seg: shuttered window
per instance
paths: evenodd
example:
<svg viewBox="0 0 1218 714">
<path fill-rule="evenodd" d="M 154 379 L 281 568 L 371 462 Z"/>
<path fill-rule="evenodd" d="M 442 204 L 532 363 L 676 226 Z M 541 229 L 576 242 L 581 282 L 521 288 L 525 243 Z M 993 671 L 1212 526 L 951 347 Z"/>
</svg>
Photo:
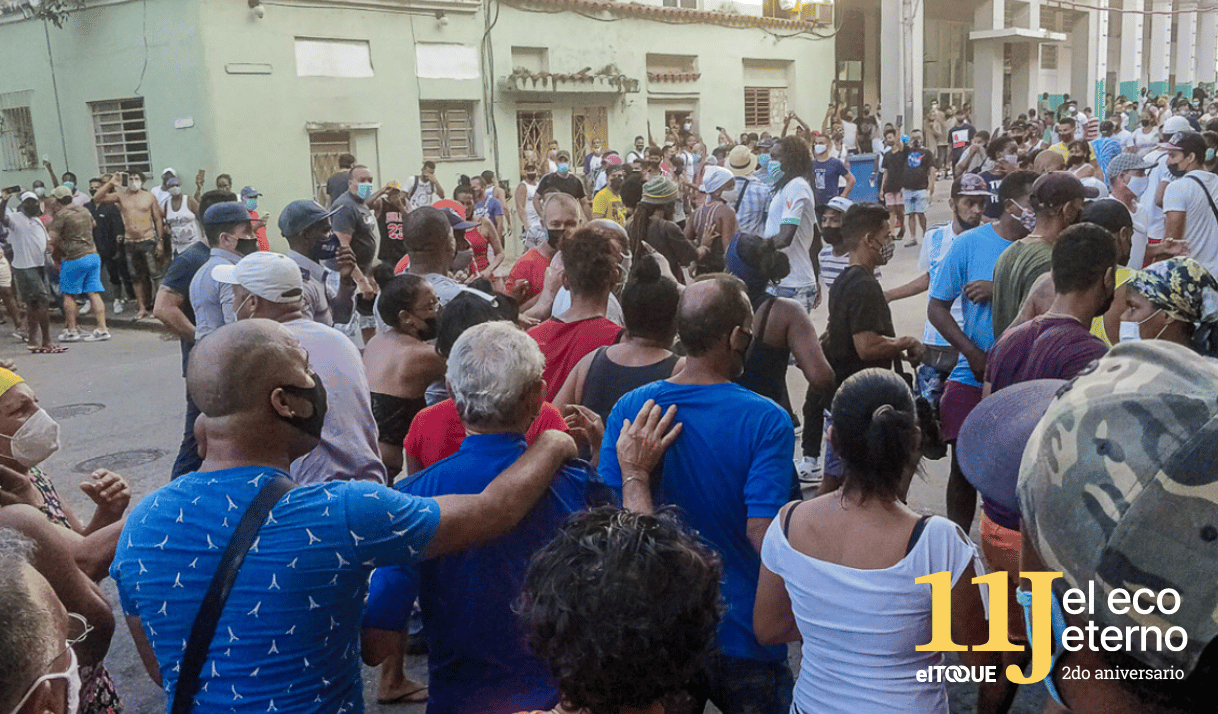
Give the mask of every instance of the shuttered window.
<svg viewBox="0 0 1218 714">
<path fill-rule="evenodd" d="M 424 158 L 428 160 L 439 160 L 477 158 L 473 115 L 474 103 L 428 102 L 420 102 L 422 146 Z"/>
<path fill-rule="evenodd" d="M 767 127 L 771 122 L 771 88 L 765 87 L 744 87 L 744 114 L 746 128 Z"/>
<path fill-rule="evenodd" d="M 141 171 L 148 175 L 152 171 L 146 127 L 143 97 L 113 101 L 91 102 L 89 106 L 92 114 L 99 170 L 103 173 L 122 171 Z"/>
</svg>

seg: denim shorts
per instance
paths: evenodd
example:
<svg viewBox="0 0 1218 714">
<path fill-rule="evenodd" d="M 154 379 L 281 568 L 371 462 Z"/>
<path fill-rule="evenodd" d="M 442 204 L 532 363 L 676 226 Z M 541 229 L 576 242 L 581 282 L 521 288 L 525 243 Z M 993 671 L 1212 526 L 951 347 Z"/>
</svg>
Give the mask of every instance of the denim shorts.
<svg viewBox="0 0 1218 714">
<path fill-rule="evenodd" d="M 819 286 L 815 284 L 801 287 L 795 287 L 773 286 L 767 289 L 768 293 L 777 297 L 791 298 L 802 304 L 807 312 L 811 313 L 819 291 Z"/>
<path fill-rule="evenodd" d="M 927 210 L 929 199 L 929 189 L 917 190 L 907 190 L 903 190 L 904 204 L 906 214 L 925 214 Z"/>
</svg>

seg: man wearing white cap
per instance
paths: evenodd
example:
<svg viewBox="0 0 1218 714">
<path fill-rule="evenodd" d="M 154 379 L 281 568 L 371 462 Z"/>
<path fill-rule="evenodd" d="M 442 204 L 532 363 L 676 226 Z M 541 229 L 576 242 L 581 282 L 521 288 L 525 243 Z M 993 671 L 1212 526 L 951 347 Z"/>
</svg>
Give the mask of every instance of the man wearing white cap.
<svg viewBox="0 0 1218 714">
<path fill-rule="evenodd" d="M 705 194 L 705 200 L 686 223 L 684 237 L 698 245 L 698 264 L 709 269 L 698 272 L 722 272 L 726 245 L 736 233 L 738 225 L 735 210 L 723 200 L 722 194 L 726 190 L 735 188 L 734 175 L 726 168 L 718 166 L 707 166 L 703 172 L 703 178 L 699 191 Z"/>
<path fill-rule="evenodd" d="M 294 334 L 308 354 L 310 364 L 325 386 L 327 408 L 319 446 L 292 463 L 290 473 L 296 483 L 305 484 L 337 480 L 365 480 L 385 483 L 386 473 L 376 444 L 377 428 L 371 409 L 370 390 L 360 354 L 347 336 L 332 328 L 307 318 L 302 314 L 303 279 L 299 266 L 285 255 L 260 250 L 247 256 L 234 265 L 218 265 L 211 270 L 214 281 L 232 285 L 234 310 L 238 320 L 264 318 L 279 322 Z"/>
<path fill-rule="evenodd" d="M 1167 167 L 1168 152 L 1161 144 L 1152 149 L 1142 157 L 1148 163 L 1156 165 L 1147 172 L 1148 180 L 1138 200 L 1139 210 L 1135 221 L 1146 226 L 1146 234 L 1150 240 L 1157 241 L 1163 238 L 1165 230 L 1165 217 L 1163 207 L 1163 201 L 1166 188 L 1174 179 Z M 1160 136 L 1169 138 L 1177 132 L 1191 131 L 1191 127 L 1185 117 L 1173 116 L 1165 120 L 1160 130 Z"/>
<path fill-rule="evenodd" d="M 41 214 L 40 198 L 30 190 L 21 194 L 19 208 L 10 212 L 7 207 L 11 195 L 6 191 L 0 191 L 0 224 L 7 228 L 9 241 L 14 253 L 12 264 L 14 279 L 18 293 L 27 306 L 28 326 L 28 348 L 34 353 L 60 353 L 66 350 L 51 342 L 48 310 L 50 293 L 45 274 L 46 250 L 49 236 L 40 218 Z"/>
<path fill-rule="evenodd" d="M 158 203 L 162 208 L 162 212 L 165 212 L 165 208 L 171 196 L 169 189 L 168 183 L 170 179 L 178 177 L 176 170 L 171 167 L 166 167 L 161 174 L 162 183 L 158 186 L 151 187 L 150 191 Z"/>
</svg>

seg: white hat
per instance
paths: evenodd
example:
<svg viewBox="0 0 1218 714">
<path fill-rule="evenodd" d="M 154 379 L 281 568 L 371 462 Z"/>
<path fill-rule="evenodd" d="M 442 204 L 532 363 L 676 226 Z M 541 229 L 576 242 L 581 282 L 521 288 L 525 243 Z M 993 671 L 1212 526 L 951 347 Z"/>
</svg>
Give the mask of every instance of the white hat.
<svg viewBox="0 0 1218 714">
<path fill-rule="evenodd" d="M 1097 199 L 1109 197 L 1109 192 L 1106 184 L 1101 179 L 1094 177 L 1087 177 L 1079 180 L 1086 187 L 1091 187 L 1096 189 L 1098 193 Z"/>
<path fill-rule="evenodd" d="M 266 251 L 257 251 L 243 258 L 235 265 L 218 265 L 213 268 L 212 276 L 216 281 L 227 284 L 240 285 L 254 295 L 276 303 L 290 303 L 301 299 L 303 291 L 303 281 L 300 267 L 293 260 L 282 254 Z"/>
<path fill-rule="evenodd" d="M 1172 116 L 1165 120 L 1161 128 L 1161 135 L 1168 136 L 1177 132 L 1192 131 L 1192 126 L 1184 116 Z"/>
<path fill-rule="evenodd" d="M 21 194 L 20 199 L 22 201 L 29 199 L 39 200 L 38 195 L 31 191 L 26 191 Z"/>
<path fill-rule="evenodd" d="M 703 175 L 703 179 L 700 191 L 708 194 L 713 193 L 734 180 L 734 176 L 731 171 L 723 167 L 717 166 L 709 166 L 704 169 Z"/>
<path fill-rule="evenodd" d="M 166 174 L 172 175 L 176 177 L 178 175 L 175 169 L 171 167 L 166 167 L 161 173 L 162 178 Z"/>
<path fill-rule="evenodd" d="M 853 201 L 840 195 L 831 199 L 826 203 L 826 207 L 832 209 L 845 213 L 853 205 Z"/>
</svg>

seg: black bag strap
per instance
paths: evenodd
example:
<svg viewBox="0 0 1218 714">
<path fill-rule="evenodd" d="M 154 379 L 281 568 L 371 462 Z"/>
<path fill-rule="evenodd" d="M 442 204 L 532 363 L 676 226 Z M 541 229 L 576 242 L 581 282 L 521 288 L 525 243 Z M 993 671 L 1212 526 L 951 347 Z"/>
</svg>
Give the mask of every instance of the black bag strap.
<svg viewBox="0 0 1218 714">
<path fill-rule="evenodd" d="M 742 177 L 744 182 L 742 186 L 739 190 L 737 198 L 734 207 L 734 211 L 738 214 L 746 191 L 750 183 L 751 179 L 747 177 Z"/>
<path fill-rule="evenodd" d="M 1210 207 L 1217 222 L 1218 222 L 1218 205 L 1216 205 L 1214 200 L 1204 182 L 1200 180 L 1197 176 L 1190 175 L 1186 177 L 1191 179 L 1201 187 L 1203 193 L 1206 197 Z"/>
<path fill-rule="evenodd" d="M 288 492 L 297 485 L 288 477 L 280 476 L 270 480 L 260 491 L 244 513 L 229 542 L 202 602 L 191 629 L 187 646 L 182 659 L 171 714 L 187 714 L 193 709 L 195 696 L 200 688 L 200 675 L 221 614 L 245 557 L 272 508 Z"/>
<path fill-rule="evenodd" d="M 783 522 L 783 531 L 784 537 L 789 538 L 789 528 L 791 519 L 795 510 L 805 501 L 797 501 L 789 508 Z"/>
<path fill-rule="evenodd" d="M 916 545 L 924 529 L 926 524 L 931 517 L 929 514 L 921 517 L 915 525 L 912 531 L 905 552 L 907 556 Z"/>
</svg>

